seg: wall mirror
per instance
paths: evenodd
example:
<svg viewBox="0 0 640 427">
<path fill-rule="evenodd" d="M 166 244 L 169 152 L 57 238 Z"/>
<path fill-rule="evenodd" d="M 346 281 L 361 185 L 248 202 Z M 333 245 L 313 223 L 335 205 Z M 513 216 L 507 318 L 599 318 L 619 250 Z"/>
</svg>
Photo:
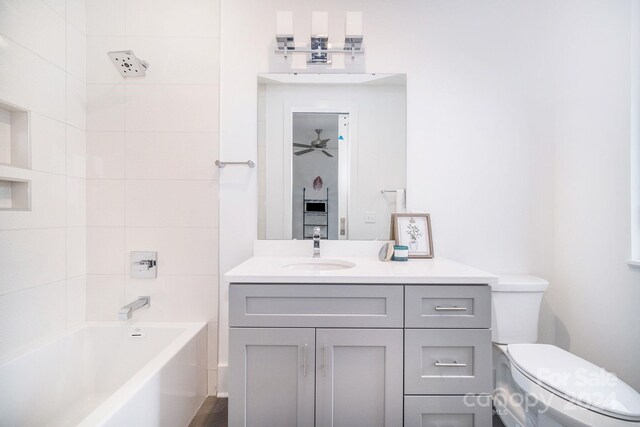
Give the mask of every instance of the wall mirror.
<svg viewBox="0 0 640 427">
<path fill-rule="evenodd" d="M 334 240 L 369 240 L 389 238 L 391 213 L 404 211 L 406 200 L 406 76 L 401 74 L 263 74 L 258 76 L 259 239 L 311 239 L 315 227 L 320 228 L 322 238 Z"/>
</svg>

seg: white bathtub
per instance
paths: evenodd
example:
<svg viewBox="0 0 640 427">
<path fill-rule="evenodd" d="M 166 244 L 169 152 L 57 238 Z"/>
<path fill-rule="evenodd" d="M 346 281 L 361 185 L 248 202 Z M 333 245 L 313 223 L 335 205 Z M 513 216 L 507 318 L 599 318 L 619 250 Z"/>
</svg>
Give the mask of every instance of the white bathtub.
<svg viewBox="0 0 640 427">
<path fill-rule="evenodd" d="M 89 322 L 46 344 L 0 365 L 0 426 L 71 426 L 92 427 L 103 426 L 134 427 L 159 426 L 176 427 L 187 426 L 206 396 L 206 323 L 107 323 Z"/>
</svg>

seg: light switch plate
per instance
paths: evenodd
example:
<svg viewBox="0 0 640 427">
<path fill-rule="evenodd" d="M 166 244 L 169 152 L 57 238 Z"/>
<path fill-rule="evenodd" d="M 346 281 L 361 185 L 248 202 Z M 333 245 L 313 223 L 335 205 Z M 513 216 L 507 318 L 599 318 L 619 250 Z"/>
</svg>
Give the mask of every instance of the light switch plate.
<svg viewBox="0 0 640 427">
<path fill-rule="evenodd" d="M 366 212 L 365 217 L 365 223 L 376 223 L 376 212 Z"/>
<path fill-rule="evenodd" d="M 153 251 L 132 251 L 130 254 L 130 273 L 132 278 L 153 279 L 157 277 L 157 252 Z"/>
</svg>

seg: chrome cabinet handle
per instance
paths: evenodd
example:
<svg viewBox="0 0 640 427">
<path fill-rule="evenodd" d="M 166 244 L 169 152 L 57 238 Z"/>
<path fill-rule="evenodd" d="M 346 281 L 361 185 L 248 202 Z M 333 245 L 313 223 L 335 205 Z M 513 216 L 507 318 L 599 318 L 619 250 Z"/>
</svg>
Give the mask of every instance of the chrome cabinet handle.
<svg viewBox="0 0 640 427">
<path fill-rule="evenodd" d="M 327 343 L 323 344 L 323 353 L 322 372 L 323 376 L 326 376 L 327 357 L 327 356 Z"/>
<path fill-rule="evenodd" d="M 434 366 L 439 367 L 465 367 L 468 365 L 465 363 L 460 363 L 456 361 L 455 361 L 452 363 L 444 363 L 437 360 L 434 364 Z"/>
<path fill-rule="evenodd" d="M 468 309 L 465 307 L 460 307 L 456 306 L 448 307 L 436 306 L 435 309 L 437 311 L 465 311 Z"/>
<path fill-rule="evenodd" d="M 303 354 L 303 376 L 305 377 L 307 376 L 308 364 L 308 345 L 306 344 L 304 345 Z"/>
</svg>

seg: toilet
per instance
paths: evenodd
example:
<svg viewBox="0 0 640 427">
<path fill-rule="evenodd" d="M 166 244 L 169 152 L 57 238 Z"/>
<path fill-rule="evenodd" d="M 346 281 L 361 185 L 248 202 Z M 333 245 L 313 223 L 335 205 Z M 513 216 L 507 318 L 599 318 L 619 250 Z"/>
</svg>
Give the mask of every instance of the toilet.
<svg viewBox="0 0 640 427">
<path fill-rule="evenodd" d="M 534 276 L 522 275 L 501 276 L 497 284 L 492 285 L 492 325 L 494 384 L 494 408 L 506 427 L 640 427 L 640 394 L 611 373 L 581 358 L 555 346 L 537 343 L 539 309 L 543 294 L 550 284 L 545 280 Z"/>
</svg>

